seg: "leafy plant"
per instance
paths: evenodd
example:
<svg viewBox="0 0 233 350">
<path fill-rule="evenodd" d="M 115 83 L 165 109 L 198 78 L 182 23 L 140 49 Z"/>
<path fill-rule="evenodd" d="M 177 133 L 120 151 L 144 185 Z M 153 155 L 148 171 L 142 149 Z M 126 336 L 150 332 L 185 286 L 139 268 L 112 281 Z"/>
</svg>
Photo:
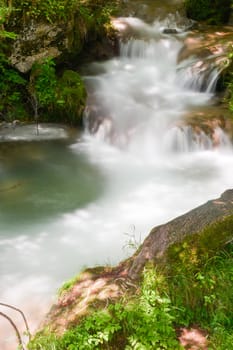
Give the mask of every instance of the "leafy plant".
<svg viewBox="0 0 233 350">
<path fill-rule="evenodd" d="M 61 78 L 58 80 L 57 85 L 56 95 L 55 110 L 56 117 L 60 117 L 63 120 L 71 124 L 76 124 L 80 123 L 82 113 L 85 107 L 86 99 L 86 90 L 83 82 L 80 76 L 77 72 L 70 70 L 65 70 Z"/>
<path fill-rule="evenodd" d="M 200 324 L 204 327 L 214 329 L 219 326 L 228 328 L 233 326 L 233 298 L 232 294 L 233 282 L 233 248 L 231 243 L 229 247 L 225 247 L 217 253 L 211 256 L 198 254 L 194 247 L 183 245 L 181 250 L 177 250 L 170 264 L 167 272 L 169 276 L 169 294 L 173 303 L 179 311 L 176 317 L 178 323 L 186 325 L 193 324 Z M 195 260 L 193 257 L 193 251 L 195 251 Z"/>
<path fill-rule="evenodd" d="M 208 349 L 211 350 L 230 350 L 232 349 L 233 339 L 233 328 L 227 329 L 221 326 L 219 326 L 215 328 L 214 327 L 213 334 L 211 337 L 210 342 Z"/>
<path fill-rule="evenodd" d="M 165 291 L 165 279 L 157 273 L 154 269 L 150 267 L 144 271 L 144 279 L 138 296 L 129 300 L 122 300 L 115 304 L 111 304 L 106 310 L 97 311 L 89 316 L 83 319 L 80 324 L 66 331 L 62 337 L 56 337 L 49 334 L 49 338 L 39 335 L 29 344 L 29 349 L 34 350 L 41 349 L 45 350 L 52 349 L 51 344 L 53 344 L 53 349 L 66 350 L 78 349 L 82 350 L 95 349 L 126 349 L 124 350 L 141 349 L 149 350 L 156 349 L 168 349 L 172 350 L 181 349 L 176 337 L 175 331 L 173 327 L 174 315 L 174 311 L 170 299 Z"/>
<path fill-rule="evenodd" d="M 44 18 L 46 20 L 51 23 L 55 20 L 64 19 L 71 14 L 73 9 L 79 2 L 78 0 L 69 0 L 71 1 L 60 0 L 12 0 L 14 12 L 18 14 L 23 17 L 28 17 L 36 19 Z"/>
<path fill-rule="evenodd" d="M 41 63 L 36 62 L 33 66 L 31 72 L 30 78 L 30 82 L 28 86 L 29 96 L 30 94 L 30 99 L 34 112 L 34 118 L 37 124 L 38 123 L 39 115 L 39 110 L 44 109 L 44 111 L 48 110 L 52 108 L 52 104 L 56 101 L 56 88 L 57 82 L 55 70 L 55 62 L 51 59 L 46 59 Z"/>
<path fill-rule="evenodd" d="M 8 121 L 12 121 L 12 119 L 19 119 L 24 116 L 25 118 L 25 111 L 23 102 L 24 100 L 24 88 L 26 84 L 26 80 L 15 70 L 9 66 L 8 61 L 6 55 L 2 52 L 0 55 L 0 72 L 1 76 L 0 85 L 0 114 L 2 118 Z"/>
<path fill-rule="evenodd" d="M 17 36 L 14 32 L 10 32 L 5 30 L 4 25 L 7 21 L 10 14 L 10 8 L 6 6 L 3 2 L 0 2 L 0 39 L 8 38 L 9 39 L 16 39 L 17 37 Z"/>
<path fill-rule="evenodd" d="M 109 305 L 107 309 L 97 311 L 82 319 L 79 324 L 69 329 L 60 337 L 50 333 L 39 334 L 29 345 L 29 350 L 83 350 L 102 349 L 114 350 L 118 349 L 133 350 L 159 350 L 177 350 L 182 348 L 178 342 L 176 336 L 174 324 L 177 328 L 197 324 L 209 331 L 209 350 L 231 350 L 232 346 L 233 316 L 233 298 L 232 294 L 233 282 L 233 247 L 230 242 L 223 250 L 199 264 L 192 257 L 187 265 L 188 259 L 184 258 L 184 248 L 189 256 L 189 249 L 186 245 L 181 248 L 183 255 L 180 262 L 179 254 L 176 264 L 170 270 L 160 271 L 152 265 L 147 266 L 143 272 L 143 282 L 135 295 L 118 301 Z"/>
<path fill-rule="evenodd" d="M 76 276 L 67 281 L 63 283 L 63 285 L 59 288 L 58 292 L 58 296 L 60 296 L 64 293 L 70 290 L 77 282 L 79 278 L 79 276 Z"/>
<path fill-rule="evenodd" d="M 51 59 L 47 59 L 40 63 L 36 63 L 32 68 L 28 90 L 31 98 L 31 103 L 33 107 L 35 119 L 37 121 L 39 117 L 39 112 L 43 113 L 40 117 L 41 120 L 52 121 L 61 121 L 73 124 L 79 123 L 82 112 L 85 106 L 86 94 L 86 89 L 78 73 L 70 70 L 65 70 L 61 78 L 57 78 L 54 61 Z"/>
</svg>

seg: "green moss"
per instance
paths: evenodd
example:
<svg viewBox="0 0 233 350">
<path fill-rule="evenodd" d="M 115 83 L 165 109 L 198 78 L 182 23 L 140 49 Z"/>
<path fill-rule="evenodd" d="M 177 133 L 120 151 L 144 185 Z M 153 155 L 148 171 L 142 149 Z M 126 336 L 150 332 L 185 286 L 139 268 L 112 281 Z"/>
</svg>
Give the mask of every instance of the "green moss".
<svg viewBox="0 0 233 350">
<path fill-rule="evenodd" d="M 228 21 L 230 13 L 231 4 L 231 0 L 185 0 L 185 6 L 188 17 L 198 21 L 202 21 L 202 20 L 206 21 L 210 24 L 220 24 L 225 23 Z"/>
<path fill-rule="evenodd" d="M 207 227 L 202 231 L 186 238 L 181 243 L 177 243 L 173 245 L 168 249 L 166 270 L 166 274 L 169 278 L 169 292 L 173 303 L 184 312 L 177 317 L 179 323 L 187 325 L 194 323 L 199 323 L 203 326 L 215 328 L 218 325 L 229 328 L 233 326 L 233 297 L 232 293 L 233 283 L 233 247 L 232 243 L 233 231 L 233 216 L 229 216 L 223 220 Z"/>
<path fill-rule="evenodd" d="M 167 261 L 170 266 L 172 266 L 175 264 L 187 264 L 193 268 L 198 267 L 204 264 L 207 260 L 213 256 L 225 246 L 227 241 L 233 240 L 233 215 L 230 215 L 222 220 L 208 226 L 203 230 L 194 234 L 189 235 L 184 239 L 180 242 L 174 244 L 169 247 L 167 253 Z"/>
</svg>

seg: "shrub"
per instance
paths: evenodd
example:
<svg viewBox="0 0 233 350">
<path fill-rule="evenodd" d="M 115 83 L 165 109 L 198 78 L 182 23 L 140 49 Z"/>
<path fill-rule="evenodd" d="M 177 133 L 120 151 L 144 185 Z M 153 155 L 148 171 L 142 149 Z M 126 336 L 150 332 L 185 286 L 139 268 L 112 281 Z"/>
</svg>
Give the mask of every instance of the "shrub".
<svg viewBox="0 0 233 350">
<path fill-rule="evenodd" d="M 172 350 L 182 349 L 176 339 L 176 334 L 173 327 L 174 315 L 174 311 L 169 298 L 166 292 L 164 278 L 158 274 L 152 267 L 144 271 L 144 279 L 138 296 L 129 300 L 122 300 L 116 304 L 112 304 L 105 310 L 97 311 L 82 320 L 80 324 L 66 331 L 64 335 L 59 338 L 52 335 L 38 335 L 35 339 L 29 346 L 29 350 L 48 350 L 52 349 L 57 350 L 77 349 L 82 350 L 102 349 L 149 350 L 158 349 L 163 350 L 167 349 Z"/>
<path fill-rule="evenodd" d="M 30 83 L 28 87 L 28 90 L 31 97 L 31 101 L 34 111 L 35 119 L 40 118 L 41 121 L 60 122 L 66 122 L 70 124 L 76 124 L 80 123 L 82 113 L 85 106 L 86 92 L 84 85 L 78 73 L 70 70 L 65 70 L 61 78 L 57 78 L 54 61 L 51 59 L 47 59 L 40 63 L 35 63 L 32 69 L 30 79 Z"/>
<path fill-rule="evenodd" d="M 183 349 L 177 340 L 175 329 L 185 326 L 197 325 L 207 330 L 209 334 L 209 341 L 208 350 L 232 350 L 233 332 L 233 298 L 232 294 L 233 284 L 233 244 L 229 243 L 226 247 L 214 255 L 197 261 L 188 246 L 182 246 L 177 253 L 176 260 L 170 268 L 160 271 L 152 265 L 144 269 L 142 283 L 135 294 L 120 300 L 116 304 L 111 304 L 104 309 L 96 311 L 80 320 L 78 324 L 70 328 L 60 337 L 47 332 L 38 334 L 28 346 L 29 350 L 92 350 L 96 349 L 111 350 L 174 350 Z"/>
<path fill-rule="evenodd" d="M 11 121 L 17 119 L 25 118 L 26 114 L 24 102 L 25 97 L 26 89 L 25 90 L 26 81 L 18 72 L 9 66 L 7 59 L 3 52 L 0 55 L 0 73 L 1 77 L 0 84 L 0 114 L 1 118 L 7 121 Z"/>
<path fill-rule="evenodd" d="M 83 82 L 80 76 L 77 72 L 70 70 L 65 70 L 61 78 L 58 80 L 57 85 L 55 109 L 55 117 L 57 116 L 58 118 L 67 122 L 71 124 L 77 124 L 81 122 L 81 118 L 83 111 L 85 107 L 86 99 L 86 90 Z"/>
</svg>

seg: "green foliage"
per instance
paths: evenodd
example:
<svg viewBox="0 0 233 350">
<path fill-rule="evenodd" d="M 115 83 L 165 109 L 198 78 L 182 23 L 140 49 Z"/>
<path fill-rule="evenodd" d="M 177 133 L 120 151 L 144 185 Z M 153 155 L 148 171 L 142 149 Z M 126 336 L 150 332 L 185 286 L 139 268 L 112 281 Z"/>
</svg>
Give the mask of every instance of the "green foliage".
<svg viewBox="0 0 233 350">
<path fill-rule="evenodd" d="M 10 13 L 10 9 L 2 3 L 0 1 L 0 39 L 8 38 L 9 39 L 16 39 L 17 35 L 15 33 L 7 31 L 4 28 L 4 24 L 6 23 Z"/>
<path fill-rule="evenodd" d="M 30 80 L 28 86 L 28 90 L 30 97 L 31 104 L 33 108 L 34 112 L 34 118 L 37 123 L 39 118 L 39 113 L 42 112 L 43 117 L 49 113 L 52 109 L 53 103 L 57 102 L 56 101 L 56 86 L 57 82 L 55 68 L 55 62 L 51 59 L 46 59 L 41 63 L 36 62 L 33 66 L 31 71 Z M 40 118 L 41 120 L 44 118 Z"/>
<path fill-rule="evenodd" d="M 233 111 L 233 49 L 232 46 L 229 54 L 228 57 L 228 68 L 225 75 L 224 80 L 224 84 L 227 90 L 228 94 L 227 98 L 225 98 L 226 102 L 228 102 L 229 108 L 232 113 Z"/>
<path fill-rule="evenodd" d="M 35 63 L 32 68 L 30 79 L 29 92 L 37 98 L 40 107 L 48 107 L 55 101 L 56 95 L 56 89 L 57 81 L 56 77 L 55 64 L 52 59 L 46 59 L 41 63 Z"/>
<path fill-rule="evenodd" d="M 233 328 L 231 328 L 227 329 L 221 326 L 219 326 L 213 329 L 213 334 L 211 337 L 210 346 L 209 344 L 208 350 L 232 350 L 233 346 Z"/>
<path fill-rule="evenodd" d="M 188 17 L 189 17 L 195 20 L 205 20 L 210 24 L 220 24 L 225 23 L 228 21 L 230 12 L 231 4 L 231 0 L 185 0 L 185 6 Z"/>
<path fill-rule="evenodd" d="M 55 105 L 55 115 L 59 118 L 72 124 L 76 124 L 80 122 L 83 110 L 84 110 L 86 101 L 86 90 L 83 81 L 78 73 L 71 70 L 66 70 L 58 81 L 57 86 L 56 97 L 57 99 Z"/>
<path fill-rule="evenodd" d="M 124 327 L 125 327 L 128 342 L 125 349 L 129 350 L 134 349 L 143 349 L 147 350 L 154 349 L 180 349 L 173 326 L 174 316 L 174 310 L 169 297 L 166 291 L 167 288 L 165 280 L 162 275 L 158 274 L 152 267 L 144 270 L 143 278 L 144 278 L 139 297 L 132 305 L 128 304 L 125 309 L 125 321 L 127 321 Z"/>
<path fill-rule="evenodd" d="M 85 105 L 86 95 L 86 90 L 79 74 L 73 71 L 69 70 L 64 71 L 62 77 L 58 79 L 56 75 L 55 64 L 52 59 L 47 59 L 40 63 L 34 64 L 31 72 L 30 83 L 28 89 L 31 96 L 31 100 L 36 118 L 38 118 L 39 112 L 40 110 L 40 119 L 42 120 L 56 122 L 66 122 L 71 124 L 75 124 L 79 123 Z"/>
<path fill-rule="evenodd" d="M 5 120 L 10 121 L 14 119 L 19 119 L 25 117 L 25 111 L 23 102 L 24 98 L 24 87 L 26 84 L 26 80 L 15 70 L 9 66 L 7 59 L 4 53 L 0 53 L 0 73 L 1 77 L 0 84 L 0 112 L 2 116 Z"/>
<path fill-rule="evenodd" d="M 76 276 L 67 281 L 63 283 L 63 285 L 59 288 L 58 292 L 58 296 L 60 296 L 64 293 L 70 290 L 77 282 L 79 278 L 79 276 Z"/>
<path fill-rule="evenodd" d="M 216 329 L 223 330 L 227 332 L 233 327 L 233 297 L 232 293 L 233 285 L 233 247 L 232 242 L 233 216 L 229 216 L 222 221 L 208 227 L 201 232 L 195 235 L 191 235 L 181 244 L 176 244 L 170 247 L 168 254 L 168 264 L 166 273 L 169 277 L 169 294 L 173 303 L 178 310 L 176 318 L 177 323 L 185 325 L 198 324 L 216 334 Z M 227 245 L 223 242 L 230 241 Z"/>
<path fill-rule="evenodd" d="M 101 22 L 108 21 L 110 13 L 112 13 L 114 7 L 110 1 L 102 1 L 94 0 L 96 1 L 68 0 L 70 1 L 64 0 L 12 0 L 13 6 L 13 13 L 18 15 L 23 18 L 44 19 L 49 22 L 52 23 L 59 20 L 66 20 L 72 17 L 76 11 L 80 13 L 83 18 L 88 19 L 93 16 L 93 12 L 98 11 L 102 12 L 102 16 L 97 16 L 97 20 L 101 20 Z"/>
<path fill-rule="evenodd" d="M 67 1 L 63 0 L 13 0 L 14 12 L 18 13 L 20 16 L 33 18 L 38 19 L 42 18 L 46 20 L 51 23 L 55 20 L 66 19 L 69 14 L 73 12 L 74 6 L 80 1 L 76 0 L 71 0 Z"/>
<path fill-rule="evenodd" d="M 165 281 L 163 277 L 158 275 L 154 269 L 150 268 L 145 270 L 144 275 L 144 279 L 139 294 L 137 298 L 132 298 L 127 302 L 123 300 L 115 304 L 111 304 L 106 310 L 98 311 L 83 319 L 79 325 L 66 331 L 64 335 L 60 338 L 50 335 L 50 337 L 39 335 L 29 344 L 29 349 L 34 350 L 44 349 L 67 350 L 110 349 L 141 350 L 164 349 L 175 350 L 181 349 L 176 339 L 176 335 L 173 327 L 174 315 L 173 309 L 169 298 L 165 291 Z"/>
<path fill-rule="evenodd" d="M 106 309 L 95 312 L 81 320 L 79 324 L 66 331 L 63 336 L 59 337 L 49 333 L 38 334 L 28 347 L 31 350 L 89 350 L 95 349 L 112 350 L 122 349 L 129 350 L 166 350 L 175 350 L 182 349 L 176 338 L 175 328 L 197 324 L 209 332 L 209 350 L 231 350 L 233 341 L 233 297 L 232 293 L 233 287 L 233 244 L 229 242 L 223 249 L 211 256 L 199 260 L 187 244 L 183 244 L 173 255 L 172 264 L 166 270 L 160 271 L 152 266 L 145 268 L 143 274 L 143 282 L 135 295 L 121 300 L 114 304 L 110 304 Z"/>
<path fill-rule="evenodd" d="M 29 343 L 27 348 L 30 350 L 59 350 L 59 348 L 57 346 L 57 337 L 53 334 L 51 333 L 47 330 L 46 330 L 42 333 L 38 333 L 35 339 Z"/>
</svg>

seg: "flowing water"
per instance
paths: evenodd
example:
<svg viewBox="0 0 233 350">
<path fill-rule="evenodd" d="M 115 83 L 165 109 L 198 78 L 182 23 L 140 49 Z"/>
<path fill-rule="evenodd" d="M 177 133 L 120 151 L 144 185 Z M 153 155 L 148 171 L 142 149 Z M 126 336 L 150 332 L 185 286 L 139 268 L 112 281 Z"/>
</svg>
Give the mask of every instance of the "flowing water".
<svg viewBox="0 0 233 350">
<path fill-rule="evenodd" d="M 85 80 L 89 95 L 85 118 L 87 129 L 85 133 L 75 138 L 61 137 L 57 140 L 25 141 L 0 143 L 0 233 L 0 267 L 1 271 L 0 290 L 0 301 L 20 307 L 24 310 L 31 325 L 37 325 L 48 308 L 62 282 L 76 274 L 84 267 L 99 264 L 114 264 L 128 255 L 127 242 L 133 239 L 139 242 L 147 235 L 152 227 L 165 222 L 212 198 L 217 197 L 225 190 L 232 187 L 233 158 L 231 142 L 220 127 L 216 126 L 211 137 L 202 131 L 197 132 L 189 126 L 185 126 L 182 121 L 187 112 L 198 106 L 212 104 L 215 71 L 204 90 L 194 81 L 193 74 L 188 80 L 189 69 L 177 65 L 177 55 L 182 46 L 182 40 L 187 35 L 175 22 L 177 34 L 163 34 L 167 22 L 157 20 L 149 24 L 137 18 L 120 18 L 116 24 L 128 33 L 121 43 L 120 56 L 102 63 L 94 63 L 85 68 Z M 0 349 L 13 349 L 14 335 L 4 319 L 0 326 Z"/>
</svg>

